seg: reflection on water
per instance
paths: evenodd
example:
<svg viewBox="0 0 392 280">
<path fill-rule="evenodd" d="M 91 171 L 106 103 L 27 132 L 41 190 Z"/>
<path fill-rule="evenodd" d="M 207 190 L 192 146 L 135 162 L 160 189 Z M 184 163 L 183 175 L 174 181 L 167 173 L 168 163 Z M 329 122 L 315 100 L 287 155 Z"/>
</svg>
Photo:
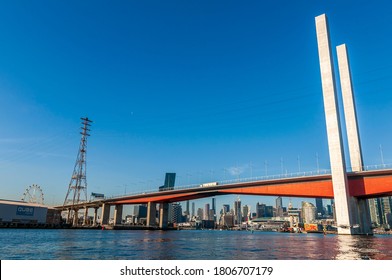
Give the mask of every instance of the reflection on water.
<svg viewBox="0 0 392 280">
<path fill-rule="evenodd" d="M 367 259 L 391 259 L 391 245 L 392 237 L 384 237 L 383 241 L 387 241 L 388 245 L 387 249 L 383 246 L 387 245 L 383 242 L 380 242 L 380 239 L 372 236 L 348 236 L 340 235 L 336 236 L 337 240 L 337 245 L 338 251 L 336 255 L 337 260 Z"/>
<path fill-rule="evenodd" d="M 314 259 L 346 260 L 361 259 L 392 259 L 392 235 L 386 236 L 346 236 L 314 234 L 299 234 L 239 231 L 111 231 L 89 230 L 54 230 L 0 229 L 0 259 L 139 259 L 143 260 L 154 259 L 219 259 L 226 260 L 235 259 L 256 260 L 260 259 L 279 260 L 297 259 L 301 260 Z"/>
</svg>

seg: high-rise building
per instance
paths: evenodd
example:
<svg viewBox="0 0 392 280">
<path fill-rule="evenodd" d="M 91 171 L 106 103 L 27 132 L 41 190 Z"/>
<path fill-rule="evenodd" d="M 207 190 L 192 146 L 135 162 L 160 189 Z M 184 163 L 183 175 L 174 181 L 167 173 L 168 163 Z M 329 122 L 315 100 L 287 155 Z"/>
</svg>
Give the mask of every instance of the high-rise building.
<svg viewBox="0 0 392 280">
<path fill-rule="evenodd" d="M 242 220 L 241 206 L 241 202 L 239 198 L 234 202 L 234 206 L 235 222 L 237 224 L 241 224 Z"/>
<path fill-rule="evenodd" d="M 144 219 L 147 217 L 147 206 L 145 205 L 135 205 L 133 211 L 134 214 L 133 215 L 135 220 L 132 222 L 139 223 Z"/>
<path fill-rule="evenodd" d="M 210 205 L 208 202 L 206 205 L 205 203 L 204 209 L 204 213 L 203 211 L 204 215 L 203 216 L 203 220 L 210 220 L 209 213 L 210 215 Z"/>
<path fill-rule="evenodd" d="M 371 218 L 373 225 L 377 226 L 381 226 L 387 228 L 391 228 L 392 226 L 392 220 L 391 207 L 392 205 L 391 201 L 391 197 L 384 197 L 380 198 L 370 199 L 368 203 L 369 203 Z"/>
<path fill-rule="evenodd" d="M 164 185 L 159 187 L 159 191 L 170 190 L 174 189 L 176 174 L 177 173 L 167 173 L 166 172 Z"/>
<path fill-rule="evenodd" d="M 196 203 L 192 202 L 192 208 L 191 217 L 195 216 L 195 204 Z"/>
<path fill-rule="evenodd" d="M 147 216 L 147 206 L 145 205 L 136 205 L 134 206 L 134 210 L 133 212 L 135 217 L 140 218 L 146 218 Z"/>
<path fill-rule="evenodd" d="M 227 212 L 226 214 L 222 215 L 221 222 L 220 221 L 221 226 L 225 227 L 226 228 L 230 228 L 234 226 L 235 225 L 234 220 L 235 217 L 234 216 L 232 213 Z"/>
<path fill-rule="evenodd" d="M 278 197 L 276 200 L 276 215 L 274 216 L 279 217 L 283 217 L 283 213 L 284 211 L 283 206 L 282 197 Z"/>
<path fill-rule="evenodd" d="M 225 204 L 222 206 L 223 214 L 231 212 L 230 211 L 230 205 L 226 204 Z"/>
<path fill-rule="evenodd" d="M 320 218 L 325 215 L 325 211 L 324 210 L 322 198 L 317 198 L 315 199 L 317 211 L 317 216 L 315 216 Z"/>
<path fill-rule="evenodd" d="M 197 216 L 199 220 L 202 220 L 204 217 L 203 218 L 204 214 L 203 212 L 204 212 L 202 208 L 198 208 L 197 212 Z"/>
<path fill-rule="evenodd" d="M 264 204 L 261 203 L 257 203 L 256 206 L 256 217 L 258 218 L 269 217 L 273 217 L 273 208 L 272 206 L 268 206 Z"/>
<path fill-rule="evenodd" d="M 279 196 L 276 200 L 276 208 L 282 208 L 283 206 L 282 197 Z"/>
<path fill-rule="evenodd" d="M 188 199 L 186 202 L 186 215 L 190 215 L 190 206 L 189 208 L 190 204 Z"/>
<path fill-rule="evenodd" d="M 173 223 L 181 223 L 182 221 L 182 207 L 180 203 L 172 203 L 171 205 L 172 209 L 171 213 L 171 217 L 170 221 Z"/>
<path fill-rule="evenodd" d="M 216 221 L 216 199 L 214 198 L 212 198 L 212 210 L 211 208 L 212 212 L 212 216 L 210 216 L 211 219 L 215 221 Z"/>
<path fill-rule="evenodd" d="M 215 214 L 213 209 L 210 209 L 209 212 L 209 220 L 216 222 L 215 221 Z"/>
<path fill-rule="evenodd" d="M 248 217 L 248 215 L 250 215 L 249 211 L 249 207 L 248 205 L 244 205 L 242 209 L 242 215 L 245 221 L 247 221 Z"/>
</svg>

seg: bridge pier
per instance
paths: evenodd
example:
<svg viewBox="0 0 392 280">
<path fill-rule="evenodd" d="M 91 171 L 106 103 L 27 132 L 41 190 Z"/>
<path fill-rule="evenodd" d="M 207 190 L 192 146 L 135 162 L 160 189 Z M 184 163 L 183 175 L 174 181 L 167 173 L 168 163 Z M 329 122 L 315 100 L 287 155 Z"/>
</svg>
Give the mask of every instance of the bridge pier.
<svg viewBox="0 0 392 280">
<path fill-rule="evenodd" d="M 97 221 L 98 213 L 98 209 L 96 206 L 94 209 L 93 224 L 92 224 L 94 227 L 97 226 Z"/>
<path fill-rule="evenodd" d="M 167 229 L 168 227 L 168 220 L 169 208 L 169 204 L 167 203 L 160 203 L 159 216 L 159 225 L 160 229 Z"/>
<path fill-rule="evenodd" d="M 357 230 L 356 229 L 355 234 L 362 234 L 366 235 L 373 234 L 372 229 L 371 218 L 369 206 L 367 199 L 357 198 L 352 197 L 353 208 L 356 209 L 356 222 L 355 224 L 359 226 Z"/>
<path fill-rule="evenodd" d="M 88 212 L 89 208 L 87 206 L 84 208 L 84 212 L 83 221 L 82 225 L 85 226 L 88 224 Z"/>
<path fill-rule="evenodd" d="M 147 226 L 150 227 L 156 226 L 156 203 L 150 202 L 148 202 L 147 211 Z"/>
<path fill-rule="evenodd" d="M 70 224 L 72 222 L 71 219 L 71 209 L 69 208 L 68 207 L 67 212 L 66 224 Z"/>
<path fill-rule="evenodd" d="M 76 227 L 77 225 L 78 227 L 78 213 L 79 209 L 75 208 L 73 209 L 74 213 L 72 226 Z"/>
<path fill-rule="evenodd" d="M 123 205 L 117 204 L 119 205 L 115 205 L 114 214 L 114 225 L 121 225 L 122 221 Z"/>
<path fill-rule="evenodd" d="M 101 222 L 102 227 L 103 225 L 107 225 L 109 224 L 110 210 L 110 205 L 105 203 L 102 205 Z"/>
</svg>

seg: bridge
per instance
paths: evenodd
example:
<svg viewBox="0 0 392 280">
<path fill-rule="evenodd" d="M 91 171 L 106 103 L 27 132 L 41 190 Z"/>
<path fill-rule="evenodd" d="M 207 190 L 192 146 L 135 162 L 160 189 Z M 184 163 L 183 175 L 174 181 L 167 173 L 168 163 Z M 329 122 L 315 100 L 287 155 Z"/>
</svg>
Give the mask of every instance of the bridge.
<svg viewBox="0 0 392 280">
<path fill-rule="evenodd" d="M 72 206 L 75 208 L 85 210 L 85 215 L 84 220 L 87 220 L 88 209 L 92 208 L 95 209 L 95 214 L 94 221 L 96 221 L 98 208 L 102 210 L 101 217 L 101 224 L 106 225 L 109 223 L 109 219 L 111 208 L 114 207 L 114 225 L 120 225 L 122 218 L 122 209 L 123 205 L 141 204 L 147 204 L 150 215 L 147 222 L 147 226 L 155 226 L 155 215 L 151 213 L 156 209 L 156 204 L 164 205 L 169 203 L 180 202 L 216 196 L 233 194 L 244 195 L 295 197 L 323 198 L 334 199 L 333 183 L 331 174 L 323 174 L 309 175 L 305 172 L 296 174 L 300 176 L 287 177 L 283 175 L 278 178 L 263 179 L 261 180 L 244 179 L 239 182 L 223 182 L 213 186 L 205 186 L 199 185 L 188 187 L 177 187 L 176 189 L 120 196 L 81 203 Z M 351 172 L 347 173 L 350 196 L 360 199 L 366 199 L 387 196 L 392 196 L 392 169 L 381 169 L 358 172 Z M 71 206 L 60 206 L 56 208 L 64 211 L 71 210 Z M 160 223 L 159 227 L 165 228 L 164 219 Z M 168 213 L 162 213 L 164 216 Z"/>
<path fill-rule="evenodd" d="M 159 202 L 159 228 L 167 228 L 169 203 L 229 194 L 325 198 L 334 198 L 335 204 L 336 220 L 339 234 L 372 234 L 369 205 L 366 199 L 392 195 L 392 169 L 385 169 L 366 171 L 363 164 L 353 92 L 346 45 L 341 45 L 336 47 L 346 131 L 342 131 L 339 110 L 335 78 L 327 19 L 326 15 L 321 15 L 315 18 L 321 78 L 331 171 L 330 174 L 313 174 L 288 178 L 281 178 L 258 180 L 251 180 L 244 182 L 221 183 L 209 186 L 198 186 L 125 196 L 69 205 L 64 205 L 58 208 L 65 211 L 77 213 L 81 208 L 85 210 L 85 223 L 89 208 L 95 208 L 94 221 L 96 221 L 98 208 L 102 208 L 101 224 L 105 225 L 109 222 L 110 208 L 114 205 L 114 224 L 121 224 L 123 204 L 148 204 L 147 225 L 155 227 L 156 219 L 156 207 Z M 347 135 L 351 171 L 347 172 L 345 156 L 343 145 L 343 134 Z M 73 225 L 77 224 L 78 215 L 74 215 Z"/>
</svg>

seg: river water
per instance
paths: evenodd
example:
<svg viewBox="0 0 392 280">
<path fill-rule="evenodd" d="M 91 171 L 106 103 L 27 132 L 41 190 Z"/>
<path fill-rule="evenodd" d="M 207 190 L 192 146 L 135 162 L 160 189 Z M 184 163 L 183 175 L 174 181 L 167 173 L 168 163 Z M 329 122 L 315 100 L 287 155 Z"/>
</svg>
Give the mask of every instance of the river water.
<svg viewBox="0 0 392 280">
<path fill-rule="evenodd" d="M 150 260 L 158 259 L 167 260 L 292 260 L 328 260 L 383 259 L 392 260 L 392 235 L 358 236 L 350 236 L 311 234 L 296 234 L 272 232 L 228 231 L 191 230 L 171 231 L 152 231 L 130 230 L 119 231 L 111 230 L 30 229 L 0 229 L 0 259 L 5 260 L 21 259 L 26 260 Z"/>
</svg>

